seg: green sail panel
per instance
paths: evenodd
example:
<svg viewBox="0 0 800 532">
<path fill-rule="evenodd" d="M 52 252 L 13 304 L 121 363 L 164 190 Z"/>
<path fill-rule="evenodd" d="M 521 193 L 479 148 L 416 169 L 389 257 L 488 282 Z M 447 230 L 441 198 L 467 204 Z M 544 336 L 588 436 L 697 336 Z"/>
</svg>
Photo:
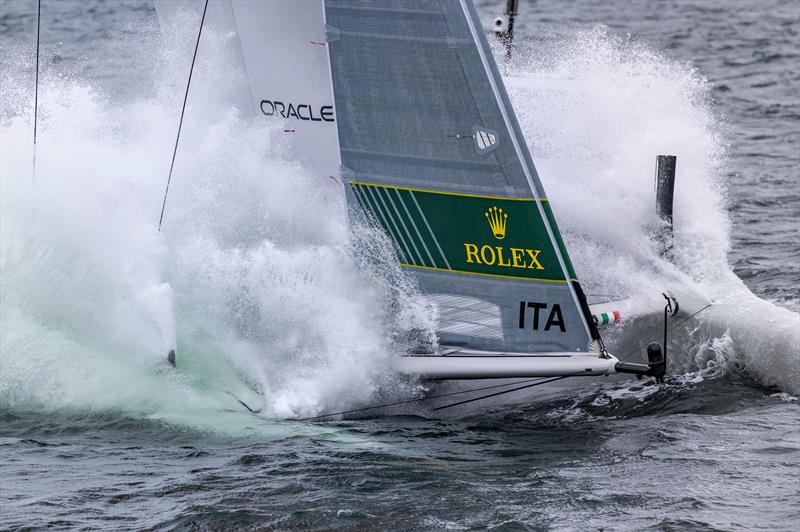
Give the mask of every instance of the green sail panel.
<svg viewBox="0 0 800 532">
<path fill-rule="evenodd" d="M 536 204 L 537 199 L 462 194 L 353 182 L 349 184 L 362 205 L 392 238 L 403 266 L 478 275 L 563 283 L 567 281 Z"/>
</svg>

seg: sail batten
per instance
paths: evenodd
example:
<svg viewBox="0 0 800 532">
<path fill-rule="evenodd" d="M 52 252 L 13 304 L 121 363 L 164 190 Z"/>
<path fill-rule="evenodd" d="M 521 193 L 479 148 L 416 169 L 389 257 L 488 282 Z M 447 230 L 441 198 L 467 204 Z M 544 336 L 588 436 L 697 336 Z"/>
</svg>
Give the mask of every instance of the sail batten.
<svg viewBox="0 0 800 532">
<path fill-rule="evenodd" d="M 471 40 L 461 39 L 442 38 L 430 37 L 411 37 L 399 35 L 366 32 L 348 31 L 340 31 L 336 32 L 338 36 L 351 37 L 356 37 L 368 40 L 374 40 L 403 41 L 411 42 L 419 44 L 426 44 L 439 45 L 444 44 L 452 48 L 459 47 L 465 47 L 472 44 Z"/>
<path fill-rule="evenodd" d="M 417 155 L 390 153 L 392 152 L 382 152 L 363 150 L 358 150 L 350 148 L 341 150 L 350 157 L 361 157 L 367 159 L 371 158 L 378 161 L 383 162 L 390 159 L 399 162 L 410 164 L 417 164 L 431 166 L 438 166 L 448 169 L 456 169 L 484 171 L 492 170 L 493 166 L 489 163 L 480 161 L 465 161 L 457 159 L 426 157 Z"/>
<path fill-rule="evenodd" d="M 330 4 L 327 9 L 343 11 L 351 11 L 377 14 L 381 16 L 386 15 L 408 15 L 434 17 L 440 17 L 441 13 L 440 11 L 405 8 L 389 7 L 385 5 L 379 6 L 366 6 L 335 4 Z"/>
</svg>

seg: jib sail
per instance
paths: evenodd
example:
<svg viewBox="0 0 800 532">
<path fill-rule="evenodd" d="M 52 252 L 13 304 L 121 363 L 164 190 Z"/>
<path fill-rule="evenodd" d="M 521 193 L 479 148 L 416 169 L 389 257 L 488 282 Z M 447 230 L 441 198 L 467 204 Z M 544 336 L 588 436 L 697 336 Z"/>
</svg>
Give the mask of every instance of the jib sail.
<svg viewBox="0 0 800 532">
<path fill-rule="evenodd" d="M 404 0 L 388 3 L 377 0 L 324 0 L 326 27 L 342 172 L 349 206 L 364 211 L 389 234 L 403 267 L 416 277 L 422 291 L 438 304 L 441 318 L 439 334 L 441 344 L 497 351 L 538 352 L 586 351 L 592 335 L 579 298 L 576 276 L 472 4 L 464 0 Z"/>
</svg>

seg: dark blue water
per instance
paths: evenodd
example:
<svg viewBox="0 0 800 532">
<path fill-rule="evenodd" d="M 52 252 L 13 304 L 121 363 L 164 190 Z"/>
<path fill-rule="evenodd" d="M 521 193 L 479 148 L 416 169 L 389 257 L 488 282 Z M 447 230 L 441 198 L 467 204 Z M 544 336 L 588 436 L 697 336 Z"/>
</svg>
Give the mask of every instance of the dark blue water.
<svg viewBox="0 0 800 532">
<path fill-rule="evenodd" d="M 797 519 L 797 407 L 747 383 L 725 379 L 712 385 L 668 390 L 638 409 L 622 400 L 594 407 L 589 400 L 560 399 L 538 408 L 509 408 L 454 422 L 403 417 L 326 424 L 314 435 L 302 434 L 291 424 L 274 427 L 282 436 L 225 438 L 145 421 L 124 420 L 112 414 L 47 416 L 7 412 L 3 418 L 3 473 L 4 521 L 7 526 L 132 527 L 182 528 L 190 525 L 325 529 L 339 527 L 394 529 L 475 528 L 530 529 L 792 529 Z M 736 388 L 736 401 L 731 401 L 730 387 Z"/>
<path fill-rule="evenodd" d="M 748 310 L 726 322 L 731 334 L 692 323 L 682 330 L 682 364 L 663 387 L 643 381 L 595 382 L 561 386 L 529 399 L 480 403 L 442 418 L 431 411 L 436 401 L 374 417 L 326 422 L 281 420 L 371 403 L 361 394 L 341 401 L 342 390 L 301 372 L 314 359 L 281 360 L 289 341 L 275 342 L 266 371 L 300 375 L 296 379 L 268 376 L 277 410 L 295 415 L 253 416 L 217 395 L 229 365 L 216 366 L 198 355 L 218 317 L 202 298 L 181 296 L 194 290 L 230 292 L 245 283 L 240 272 L 196 242 L 202 270 L 180 246 L 168 270 L 180 313 L 193 315 L 192 327 L 178 325 L 179 346 L 185 362 L 183 374 L 136 362 L 145 321 L 106 319 L 143 302 L 126 303 L 126 286 L 139 281 L 126 248 L 140 255 L 136 231 L 116 233 L 137 223 L 113 218 L 147 188 L 134 177 L 112 181 L 124 185 L 108 217 L 109 231 L 97 232 L 91 199 L 99 197 L 78 175 L 123 175 L 161 171 L 163 156 L 148 167 L 149 154 L 169 145 L 156 134 L 149 145 L 147 131 L 173 130 L 173 116 L 159 116 L 180 105 L 180 83 L 164 85 L 160 70 L 183 60 L 189 44 L 162 51 L 155 11 L 147 0 L 44 2 L 42 55 L 45 74 L 42 191 L 54 174 L 75 176 L 74 188 L 58 188 L 49 206 L 66 204 L 48 247 L 25 244 L 41 237 L 17 229 L 14 205 L 4 202 L 0 371 L 0 528 L 105 528 L 448 529 L 794 530 L 800 521 L 800 390 L 797 316 L 800 275 L 800 3 L 795 1 L 523 2 L 517 28 L 521 51 L 508 68 L 510 90 L 549 191 L 547 157 L 561 148 L 540 142 L 537 126 L 526 121 L 525 82 L 553 66 L 536 51 L 567 49 L 586 34 L 607 50 L 646 47 L 659 65 L 684 65 L 697 72 L 699 89 L 686 88 L 688 104 L 674 112 L 710 121 L 707 133 L 687 132 L 688 144 L 720 146 L 712 173 L 723 214 L 693 213 L 709 222 L 732 270 L 757 296 L 777 305 L 773 310 Z M 33 72 L 34 2 L 26 0 L 0 0 L 2 194 L 17 194 L 13 183 L 29 177 L 27 164 L 8 163 L 29 144 L 28 129 L 14 121 L 27 113 Z M 586 136 L 608 135 L 624 149 L 625 131 L 638 121 L 610 106 L 597 110 L 600 124 Z M 646 62 L 622 56 L 606 77 L 635 80 Z M 573 114 L 555 98 L 550 122 L 568 131 Z M 502 10 L 502 1 L 477 2 L 486 24 Z M 74 268 L 55 267 L 47 258 L 63 249 L 70 242 L 68 261 Z M 237 376 L 248 366 L 240 344 L 230 343 Z M 235 151 L 238 145 L 220 117 L 218 142 Z M 371 399 L 419 396 L 414 388 L 373 395 Z M 263 304 L 259 310 L 283 317 L 292 308 Z M 48 209 L 32 201 L 21 205 L 41 218 Z M 277 278 L 298 292 L 308 287 L 285 275 Z M 65 164 L 47 166 L 47 152 L 60 154 Z M 331 296 L 334 312 L 355 312 Z M 243 270 L 258 269 L 258 261 L 250 258 Z M 188 272 L 193 276 L 182 283 L 174 272 Z M 691 272 L 704 287 L 715 284 Z M 281 207 L 258 204 L 253 212 Z M 245 375 L 246 382 L 259 382 L 260 375 Z M 241 142 L 251 150 L 253 135 Z M 221 193 L 205 184 L 214 199 Z M 353 388 L 373 383 L 354 380 Z"/>
</svg>

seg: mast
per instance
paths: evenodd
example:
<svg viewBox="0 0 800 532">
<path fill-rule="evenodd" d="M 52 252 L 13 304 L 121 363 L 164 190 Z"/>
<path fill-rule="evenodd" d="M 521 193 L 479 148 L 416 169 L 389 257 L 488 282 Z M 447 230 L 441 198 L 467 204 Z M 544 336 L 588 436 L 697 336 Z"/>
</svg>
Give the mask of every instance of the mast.
<svg viewBox="0 0 800 532">
<path fill-rule="evenodd" d="M 506 18 L 501 17 L 497 17 L 494 22 L 494 27 L 495 35 L 504 45 L 506 49 L 506 60 L 510 60 L 512 54 L 512 50 L 514 35 L 514 24 L 518 9 L 519 0 L 506 0 L 506 5 L 504 14 Z"/>
</svg>

